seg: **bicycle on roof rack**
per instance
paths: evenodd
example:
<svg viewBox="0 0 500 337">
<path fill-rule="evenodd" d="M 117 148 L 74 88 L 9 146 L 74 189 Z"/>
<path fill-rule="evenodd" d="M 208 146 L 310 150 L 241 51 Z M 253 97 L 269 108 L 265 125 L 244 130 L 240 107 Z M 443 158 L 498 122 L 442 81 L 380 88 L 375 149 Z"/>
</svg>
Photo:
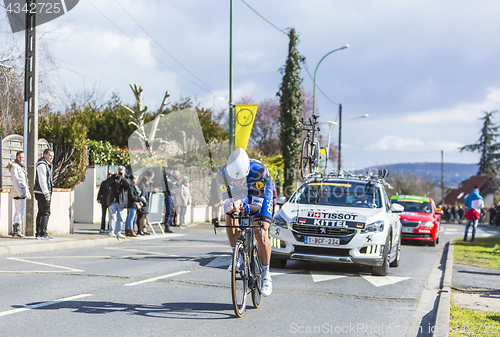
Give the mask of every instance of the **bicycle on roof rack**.
<svg viewBox="0 0 500 337">
<path fill-rule="evenodd" d="M 238 220 L 239 226 L 223 226 L 219 225 L 218 221 L 214 222 L 214 229 L 216 234 L 216 228 L 222 227 L 237 228 L 241 229 L 241 234 L 236 244 L 232 257 L 231 285 L 233 308 L 235 313 L 238 318 L 242 317 L 245 312 L 248 294 L 251 293 L 252 297 L 252 301 L 255 308 L 259 307 L 262 299 L 261 286 L 262 282 L 261 278 L 262 268 L 261 262 L 258 256 L 256 241 L 254 237 L 253 228 L 265 228 L 261 220 L 258 226 L 253 225 L 253 215 L 243 215 L 231 215 L 232 218 Z"/>
<path fill-rule="evenodd" d="M 307 132 L 306 137 L 303 139 L 301 147 L 300 164 L 300 174 L 302 179 L 304 179 L 310 175 L 318 172 L 319 168 L 320 152 L 320 146 L 318 141 L 316 137 L 316 132 L 320 131 L 319 127 L 317 127 L 318 121 L 319 116 L 313 114 L 311 119 L 310 117 L 306 123 L 302 117 L 300 121 L 302 125 L 300 129 Z"/>
</svg>

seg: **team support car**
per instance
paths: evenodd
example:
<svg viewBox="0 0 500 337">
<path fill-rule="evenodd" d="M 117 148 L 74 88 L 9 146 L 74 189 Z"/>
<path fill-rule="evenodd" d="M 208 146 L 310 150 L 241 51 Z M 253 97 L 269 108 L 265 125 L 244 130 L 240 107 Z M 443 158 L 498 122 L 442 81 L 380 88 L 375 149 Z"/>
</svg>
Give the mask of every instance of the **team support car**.
<svg viewBox="0 0 500 337">
<path fill-rule="evenodd" d="M 402 230 L 402 238 L 410 240 L 427 241 L 431 246 L 435 246 L 439 241 L 440 222 L 443 211 L 437 208 L 433 200 L 428 197 L 409 195 L 395 195 L 391 197 L 392 203 L 396 203 L 404 206 L 404 211 L 400 215 L 400 219 L 403 227 Z"/>
<path fill-rule="evenodd" d="M 391 203 L 384 186 L 388 185 L 385 180 L 371 175 L 345 176 L 341 175 L 316 176 L 303 184 L 297 189 L 288 201 L 278 198 L 278 203 L 283 206 L 274 218 L 269 231 L 272 248 L 271 263 L 272 267 L 285 268 L 288 259 L 297 260 L 370 265 L 373 276 L 387 276 L 389 266 L 398 267 L 401 249 L 401 225 L 398 214 L 404 210 L 402 206 Z"/>
</svg>

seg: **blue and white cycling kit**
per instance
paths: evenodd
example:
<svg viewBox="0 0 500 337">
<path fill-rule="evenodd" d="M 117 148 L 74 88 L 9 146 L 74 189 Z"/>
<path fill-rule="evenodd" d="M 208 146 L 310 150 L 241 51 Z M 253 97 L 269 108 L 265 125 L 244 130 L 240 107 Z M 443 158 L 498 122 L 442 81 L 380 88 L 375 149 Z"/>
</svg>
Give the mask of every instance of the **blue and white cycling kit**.
<svg viewBox="0 0 500 337">
<path fill-rule="evenodd" d="M 220 169 L 217 175 L 217 179 L 224 204 L 224 209 L 227 215 L 228 205 L 236 200 L 241 199 L 245 210 L 245 214 L 254 215 L 254 221 L 264 221 L 271 222 L 273 211 L 273 190 L 272 179 L 264 163 L 254 159 L 250 159 L 250 170 L 242 186 L 236 186 L 227 173 L 226 166 Z"/>
</svg>

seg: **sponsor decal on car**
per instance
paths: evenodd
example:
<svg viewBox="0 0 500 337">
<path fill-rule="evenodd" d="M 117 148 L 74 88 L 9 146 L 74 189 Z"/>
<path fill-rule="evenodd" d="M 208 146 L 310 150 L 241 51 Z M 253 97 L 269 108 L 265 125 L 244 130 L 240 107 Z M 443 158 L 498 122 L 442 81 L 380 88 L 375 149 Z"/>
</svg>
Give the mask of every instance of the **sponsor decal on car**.
<svg viewBox="0 0 500 337">
<path fill-rule="evenodd" d="M 298 222 L 302 224 L 313 226 L 335 227 L 346 228 L 353 228 L 364 229 L 365 224 L 366 220 L 366 216 L 357 213 L 353 213 L 340 211 L 329 212 L 325 211 L 311 210 L 301 210 L 298 215 Z"/>
</svg>

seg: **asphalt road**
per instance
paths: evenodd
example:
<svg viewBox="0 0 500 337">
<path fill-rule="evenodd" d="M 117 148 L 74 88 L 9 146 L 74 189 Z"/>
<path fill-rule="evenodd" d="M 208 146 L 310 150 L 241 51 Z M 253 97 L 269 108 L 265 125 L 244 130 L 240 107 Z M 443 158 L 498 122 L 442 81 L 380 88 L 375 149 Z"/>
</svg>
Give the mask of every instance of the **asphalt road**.
<svg viewBox="0 0 500 337">
<path fill-rule="evenodd" d="M 250 303 L 242 319 L 235 318 L 231 305 L 230 274 L 227 270 L 230 252 L 224 232 L 215 235 L 210 226 L 199 226 L 177 231 L 180 235 L 151 240 L 142 240 L 115 246 L 0 257 L 0 283 L 2 287 L 0 306 L 0 336 L 157 336 L 174 334 L 178 336 L 244 336 L 269 334 L 281 336 L 318 334 L 348 336 L 404 336 L 413 320 L 421 321 L 424 332 L 433 312 L 429 312 L 422 318 L 415 314 L 423 290 L 432 271 L 441 261 L 443 244 L 452 238 L 463 234 L 463 225 L 443 225 L 440 243 L 435 248 L 417 244 L 403 244 L 400 267 L 391 268 L 388 277 L 372 277 L 369 268 L 364 267 L 290 261 L 284 270 L 272 269 L 274 292 L 270 297 L 264 298 L 260 309 L 254 309 Z M 493 234 L 488 226 L 479 228 L 478 237 Z"/>
</svg>

